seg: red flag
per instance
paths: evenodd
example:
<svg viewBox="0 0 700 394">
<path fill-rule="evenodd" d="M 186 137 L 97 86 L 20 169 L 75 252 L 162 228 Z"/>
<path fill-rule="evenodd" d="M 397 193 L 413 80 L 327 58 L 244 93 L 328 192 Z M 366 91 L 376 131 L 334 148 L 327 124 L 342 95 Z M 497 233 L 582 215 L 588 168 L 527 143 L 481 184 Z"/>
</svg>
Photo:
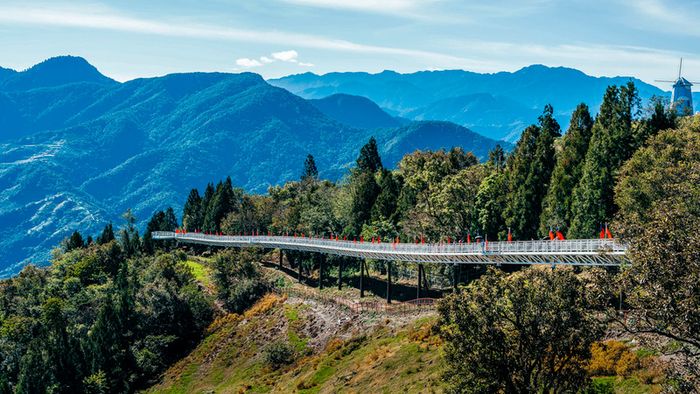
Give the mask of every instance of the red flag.
<svg viewBox="0 0 700 394">
<path fill-rule="evenodd" d="M 552 230 L 550 228 L 549 233 L 549 238 L 550 240 L 554 240 L 555 238 L 555 236 Z"/>
<path fill-rule="evenodd" d="M 471 238 L 470 233 L 468 233 L 467 238 L 467 243 L 470 244 L 471 242 Z"/>
<path fill-rule="evenodd" d="M 600 233 L 599 235 L 600 239 L 604 239 L 605 237 L 605 230 L 601 227 Z"/>
<path fill-rule="evenodd" d="M 377 237 L 377 243 L 381 243 L 381 237 Z"/>
<path fill-rule="evenodd" d="M 612 239 L 613 237 L 609 229 L 606 224 L 606 226 L 605 230 L 606 236 L 607 238 Z"/>
<path fill-rule="evenodd" d="M 562 232 L 558 230 L 557 230 L 556 234 L 556 238 L 559 240 L 565 240 L 565 237 L 564 237 Z"/>
<path fill-rule="evenodd" d="M 364 242 L 364 238 L 361 234 L 360 238 L 360 242 L 363 243 Z"/>
<path fill-rule="evenodd" d="M 507 238 L 508 242 L 512 242 L 512 235 L 510 227 L 508 230 L 508 234 Z"/>
</svg>

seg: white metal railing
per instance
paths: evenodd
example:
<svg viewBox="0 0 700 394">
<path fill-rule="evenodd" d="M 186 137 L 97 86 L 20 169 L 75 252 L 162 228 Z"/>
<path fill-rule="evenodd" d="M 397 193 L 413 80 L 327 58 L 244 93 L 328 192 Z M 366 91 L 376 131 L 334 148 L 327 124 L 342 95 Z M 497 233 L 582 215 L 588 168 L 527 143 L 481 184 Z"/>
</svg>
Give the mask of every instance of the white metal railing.
<svg viewBox="0 0 700 394">
<path fill-rule="evenodd" d="M 237 247 L 255 246 L 293 250 L 302 250 L 343 255 L 388 260 L 429 262 L 502 263 L 524 264 L 541 263 L 587 265 L 618 265 L 626 260 L 625 254 L 627 246 L 612 239 L 547 240 L 500 242 L 458 243 L 410 243 L 354 241 L 304 237 L 276 236 L 246 236 L 214 235 L 198 233 L 152 232 L 153 239 L 173 239 L 178 241 L 213 245 Z"/>
</svg>

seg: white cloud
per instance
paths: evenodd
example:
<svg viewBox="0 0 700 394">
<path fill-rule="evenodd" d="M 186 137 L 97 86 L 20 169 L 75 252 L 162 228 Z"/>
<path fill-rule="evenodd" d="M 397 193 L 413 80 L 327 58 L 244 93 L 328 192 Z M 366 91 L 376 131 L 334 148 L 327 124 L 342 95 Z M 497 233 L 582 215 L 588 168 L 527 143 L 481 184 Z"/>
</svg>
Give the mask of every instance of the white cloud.
<svg viewBox="0 0 700 394">
<path fill-rule="evenodd" d="M 417 7 L 426 3 L 431 3 L 434 1 L 408 0 L 282 0 L 288 3 L 307 6 L 336 9 L 347 9 L 371 12 L 388 13 L 398 13 L 416 9 Z"/>
<path fill-rule="evenodd" d="M 174 37 L 181 37 L 243 42 L 251 42 L 304 47 L 346 52 L 393 55 L 436 60 L 444 64 L 454 64 L 468 60 L 462 58 L 437 52 L 364 44 L 321 36 L 279 31 L 266 31 L 207 25 L 188 25 L 124 16 L 111 11 L 93 10 L 87 11 L 61 8 L 0 6 L 0 24 L 14 24 L 44 26 L 56 26 L 129 32 Z"/>
<path fill-rule="evenodd" d="M 285 50 L 287 51 L 274 52 L 270 54 L 270 57 L 266 56 L 260 56 L 259 59 L 245 58 L 240 58 L 235 61 L 238 66 L 248 68 L 257 67 L 276 62 L 294 63 L 304 67 L 313 67 L 314 63 L 304 62 L 300 62 L 298 59 L 299 55 L 296 50 Z"/>
<path fill-rule="evenodd" d="M 240 58 L 236 60 L 236 64 L 239 66 L 247 68 L 262 66 L 261 62 L 255 59 L 245 58 Z"/>
<path fill-rule="evenodd" d="M 640 21 L 633 18 L 634 27 L 653 31 L 657 31 L 668 34 L 677 34 L 685 36 L 700 36 L 700 26 L 697 22 L 698 13 L 693 13 L 692 6 L 688 6 L 684 4 L 682 9 L 669 7 L 667 3 L 656 0 L 622 0 L 623 4 L 635 11 L 640 15 L 649 19 L 649 21 Z"/>
<path fill-rule="evenodd" d="M 288 51 L 275 52 L 270 55 L 275 59 L 286 62 L 291 62 L 296 63 L 297 61 L 298 55 L 297 51 L 293 50 L 286 50 Z"/>
</svg>

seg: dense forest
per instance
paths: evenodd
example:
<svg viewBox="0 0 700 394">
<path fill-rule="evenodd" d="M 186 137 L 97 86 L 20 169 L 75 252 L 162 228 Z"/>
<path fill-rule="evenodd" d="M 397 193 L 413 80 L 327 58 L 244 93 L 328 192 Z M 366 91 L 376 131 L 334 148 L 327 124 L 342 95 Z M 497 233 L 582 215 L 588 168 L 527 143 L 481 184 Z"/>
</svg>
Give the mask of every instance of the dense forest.
<svg viewBox="0 0 700 394">
<path fill-rule="evenodd" d="M 266 195 L 248 194 L 227 179 L 188 194 L 180 222 L 171 208 L 155 213 L 140 236 L 132 214 L 126 211 L 123 224 L 116 232 L 109 223 L 100 235 L 85 237 L 78 230 L 54 252 L 53 264 L 44 270 L 29 265 L 16 277 L 0 282 L 0 392 L 132 392 L 156 382 L 161 372 L 196 344 L 219 309 L 239 314 L 271 288 L 254 264 L 262 252 L 225 252 L 215 255 L 215 292 L 211 295 L 195 282 L 184 252 L 168 242 L 153 241 L 150 231 L 178 229 L 227 234 L 298 234 L 401 241 L 452 242 L 478 236 L 491 240 L 548 238 L 551 231 L 560 231 L 566 238 L 594 238 L 605 225 L 630 246 L 631 265 L 616 272 L 591 269 L 582 271 L 525 269 L 509 275 L 494 269 L 463 267 L 462 286 L 440 304 L 440 332 L 446 343 L 445 356 L 454 373 L 446 378 L 455 392 L 569 392 L 589 384 L 585 369 L 593 347 L 612 323 L 631 333 L 653 334 L 672 340 L 686 364 L 668 380 L 681 392 L 700 387 L 697 378 L 700 349 L 700 242 L 692 232 L 700 226 L 700 117 L 678 117 L 659 99 L 642 108 L 634 84 L 608 87 L 596 117 L 585 104 L 578 105 L 565 132 L 553 117 L 554 109 L 547 105 L 536 123 L 526 128 L 511 153 L 496 146 L 483 164 L 472 154 L 456 147 L 446 151 L 418 151 L 404 156 L 394 170 L 384 167 L 374 138 L 361 148 L 355 165 L 340 183 L 321 180 L 312 154 L 308 155 L 298 180 L 270 188 Z M 318 266 L 313 254 L 293 253 L 290 259 L 312 272 Z M 615 307 L 634 311 L 636 319 L 620 319 Z M 441 275 L 443 267 L 430 267 L 431 275 Z M 353 259 L 344 259 L 348 270 L 355 270 Z M 203 253 L 206 248 L 194 247 L 188 253 Z"/>
</svg>

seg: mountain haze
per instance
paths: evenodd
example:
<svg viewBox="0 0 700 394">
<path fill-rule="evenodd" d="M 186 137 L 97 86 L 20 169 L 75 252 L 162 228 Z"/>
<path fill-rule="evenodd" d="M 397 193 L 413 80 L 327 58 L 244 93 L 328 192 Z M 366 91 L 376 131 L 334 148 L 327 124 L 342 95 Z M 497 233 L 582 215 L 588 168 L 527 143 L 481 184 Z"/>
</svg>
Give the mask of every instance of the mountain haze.
<svg viewBox="0 0 700 394">
<path fill-rule="evenodd" d="M 9 73 L 0 86 L 0 223 L 0 275 L 11 275 L 30 260 L 44 265 L 49 258 L 51 248 L 77 228 L 94 235 L 110 220 L 121 226 L 120 214 L 132 207 L 142 229 L 155 210 L 171 206 L 179 213 L 189 190 L 230 175 L 235 185 L 254 192 L 265 192 L 269 186 L 299 178 L 306 154 L 314 154 L 322 178 L 340 179 L 354 162 L 360 147 L 374 134 L 380 142 L 380 152 L 398 158 L 405 153 L 400 147 L 415 149 L 435 148 L 431 133 L 442 132 L 440 128 L 422 128 L 416 133 L 406 133 L 405 146 L 392 128 L 367 129 L 348 126 L 328 117 L 307 100 L 267 83 L 258 74 L 193 73 L 175 74 L 120 83 L 103 76 L 82 58 L 63 57 L 48 60 L 23 72 Z M 361 106 L 349 105 L 351 119 L 361 119 L 369 107 L 381 122 L 393 120 L 366 99 L 360 99 Z M 482 151 L 497 144 L 494 140 L 481 140 L 478 146 L 462 146 L 466 150 Z M 438 145 L 446 147 L 469 140 L 443 141 Z"/>
<path fill-rule="evenodd" d="M 364 97 L 344 94 L 334 94 L 320 99 L 313 99 L 309 100 L 313 105 L 327 116 L 341 123 L 352 127 L 370 129 L 379 128 L 396 127 L 400 126 L 403 122 L 393 117 L 384 111 L 374 102 Z"/>
<path fill-rule="evenodd" d="M 338 72 L 321 75 L 306 73 L 270 80 L 271 84 L 282 87 L 305 98 L 316 99 L 340 93 L 367 97 L 392 114 L 415 120 L 451 120 L 484 135 L 496 139 L 507 139 L 513 143 L 518 138 L 523 126 L 533 122 L 546 104 L 553 104 L 556 118 L 563 124 L 567 124 L 574 107 L 583 101 L 595 110 L 600 105 L 605 89 L 610 85 L 621 85 L 633 80 L 643 99 L 654 95 L 665 96 L 671 95 L 654 86 L 632 77 L 592 77 L 572 68 L 532 65 L 513 72 L 503 72 L 483 74 L 461 70 L 423 71 L 406 74 L 389 71 L 373 74 L 361 72 Z"/>
</svg>

